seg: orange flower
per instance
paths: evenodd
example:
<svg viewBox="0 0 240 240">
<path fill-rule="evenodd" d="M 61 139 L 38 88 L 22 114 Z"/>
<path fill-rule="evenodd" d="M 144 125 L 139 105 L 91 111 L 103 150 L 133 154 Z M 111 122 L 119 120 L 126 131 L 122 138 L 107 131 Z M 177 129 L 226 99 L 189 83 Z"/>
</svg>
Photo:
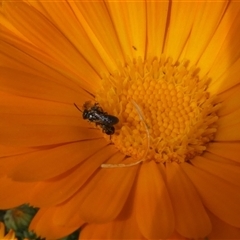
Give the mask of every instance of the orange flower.
<svg viewBox="0 0 240 240">
<path fill-rule="evenodd" d="M 15 238 L 15 234 L 11 229 L 6 236 L 4 233 L 5 233 L 5 228 L 3 223 L 1 221 L 0 223 L 0 239 L 3 240 L 18 240 Z"/>
<path fill-rule="evenodd" d="M 30 228 L 49 239 L 64 237 L 82 226 L 81 239 L 162 239 L 211 238 L 240 239 L 240 167 L 239 163 L 240 155 L 239 87 L 240 51 L 239 45 L 240 3 L 232 1 L 181 2 L 177 1 L 161 2 L 140 1 L 136 2 L 110 1 L 84 2 L 64 1 L 58 2 L 20 1 L 12 3 L 3 1 L 1 8 L 1 50 L 0 109 L 1 119 L 0 152 L 1 156 L 0 181 L 1 190 L 0 208 L 11 208 L 26 202 L 41 208 L 32 221 Z M 88 111 L 98 102 L 90 116 L 93 122 L 85 120 L 74 104 L 82 111 Z M 118 117 L 119 122 L 111 125 L 112 116 Z"/>
</svg>

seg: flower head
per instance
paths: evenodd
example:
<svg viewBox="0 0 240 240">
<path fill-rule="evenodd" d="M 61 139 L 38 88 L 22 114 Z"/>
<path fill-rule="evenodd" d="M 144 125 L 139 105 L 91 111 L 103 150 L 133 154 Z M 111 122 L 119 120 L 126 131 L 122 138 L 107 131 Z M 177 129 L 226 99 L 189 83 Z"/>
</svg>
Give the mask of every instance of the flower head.
<svg viewBox="0 0 240 240">
<path fill-rule="evenodd" d="M 1 133 L 0 142 L 1 156 L 0 183 L 1 187 L 0 208 L 11 208 L 27 202 L 40 209 L 29 226 L 39 235 L 52 239 L 61 238 L 82 227 L 80 238 L 85 239 L 161 239 L 202 238 L 207 237 L 240 238 L 239 178 L 240 170 L 239 73 L 239 42 L 240 4 L 234 1 L 212 2 L 181 2 L 177 1 L 161 2 L 140 1 L 136 2 L 113 2 L 109 1 L 85 2 L 48 2 L 20 1 L 14 3 L 2 1 L 1 12 L 1 55 L 2 59 L 0 84 L 1 104 Z"/>
<path fill-rule="evenodd" d="M 30 222 L 35 214 L 36 214 L 37 211 L 38 210 L 33 208 L 28 205 L 25 204 L 20 206 L 19 207 L 8 210 L 6 212 L 4 216 L 4 222 L 8 230 L 10 229 L 14 230 L 16 236 L 19 237 L 24 238 L 24 236 L 27 240 L 27 236 L 29 238 L 37 238 L 33 232 L 29 232 L 28 229 Z"/>
</svg>

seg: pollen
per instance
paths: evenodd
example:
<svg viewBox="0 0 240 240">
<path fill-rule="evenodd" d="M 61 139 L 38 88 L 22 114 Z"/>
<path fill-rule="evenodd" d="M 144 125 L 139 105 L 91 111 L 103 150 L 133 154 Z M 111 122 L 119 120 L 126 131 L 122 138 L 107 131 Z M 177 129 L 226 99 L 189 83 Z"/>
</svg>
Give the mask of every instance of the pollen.
<svg viewBox="0 0 240 240">
<path fill-rule="evenodd" d="M 180 163 L 190 160 L 197 155 L 201 155 L 206 149 L 209 142 L 213 141 L 217 128 L 217 112 L 220 107 L 216 97 L 207 92 L 209 79 L 207 76 L 200 79 L 198 75 L 198 69 L 196 66 L 188 67 L 188 61 L 183 61 L 175 64 L 171 58 L 166 58 L 162 56 L 160 59 L 155 58 L 144 61 L 140 58 L 128 62 L 123 66 L 119 65 L 118 69 L 113 73 L 103 75 L 101 88 L 96 95 L 96 100 L 106 112 L 119 118 L 119 122 L 115 127 L 115 133 L 111 137 L 111 142 L 124 154 L 132 159 L 136 162 L 147 161 L 153 161 L 161 163 L 172 162 Z"/>
</svg>

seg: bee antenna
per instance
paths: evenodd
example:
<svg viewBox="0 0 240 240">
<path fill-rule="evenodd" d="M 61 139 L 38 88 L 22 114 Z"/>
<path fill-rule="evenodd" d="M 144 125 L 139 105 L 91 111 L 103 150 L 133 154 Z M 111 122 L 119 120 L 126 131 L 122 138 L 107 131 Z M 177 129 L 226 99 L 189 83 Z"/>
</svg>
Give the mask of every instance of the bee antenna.
<svg viewBox="0 0 240 240">
<path fill-rule="evenodd" d="M 83 111 L 74 103 L 74 106 L 81 112 Z"/>
<path fill-rule="evenodd" d="M 143 124 L 146 131 L 147 139 L 147 143 L 144 154 L 143 155 L 141 159 L 136 162 L 128 164 L 101 164 L 101 167 L 104 168 L 118 168 L 129 167 L 134 166 L 144 161 L 146 161 L 146 157 L 148 153 L 150 145 L 150 136 L 148 128 L 146 123 L 144 119 L 144 116 L 141 109 L 137 103 L 133 100 L 132 99 L 132 103 L 136 109 L 140 119 Z"/>
</svg>

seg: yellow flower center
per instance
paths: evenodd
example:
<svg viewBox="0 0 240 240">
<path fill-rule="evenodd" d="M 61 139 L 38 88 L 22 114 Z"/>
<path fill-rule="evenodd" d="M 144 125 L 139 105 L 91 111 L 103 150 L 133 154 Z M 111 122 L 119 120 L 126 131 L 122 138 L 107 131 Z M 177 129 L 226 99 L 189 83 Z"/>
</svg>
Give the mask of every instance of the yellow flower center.
<svg viewBox="0 0 240 240">
<path fill-rule="evenodd" d="M 172 60 L 161 57 L 160 60 L 154 59 L 143 62 L 141 58 L 133 61 L 129 61 L 123 66 L 119 66 L 119 69 L 107 76 L 103 76 L 102 87 L 98 92 L 95 99 L 106 112 L 119 118 L 119 123 L 115 126 L 115 133 L 111 136 L 111 140 L 120 151 L 126 155 L 131 157 L 137 161 L 153 160 L 157 162 L 170 162 L 174 161 L 179 163 L 190 160 L 197 155 L 201 155 L 206 148 L 207 144 L 214 139 L 214 135 L 217 130 L 216 122 L 218 118 L 216 112 L 221 104 L 217 104 L 215 97 L 210 95 L 207 91 L 208 83 L 208 78 L 199 79 L 196 67 L 187 68 L 187 61 L 174 65 Z"/>
</svg>

